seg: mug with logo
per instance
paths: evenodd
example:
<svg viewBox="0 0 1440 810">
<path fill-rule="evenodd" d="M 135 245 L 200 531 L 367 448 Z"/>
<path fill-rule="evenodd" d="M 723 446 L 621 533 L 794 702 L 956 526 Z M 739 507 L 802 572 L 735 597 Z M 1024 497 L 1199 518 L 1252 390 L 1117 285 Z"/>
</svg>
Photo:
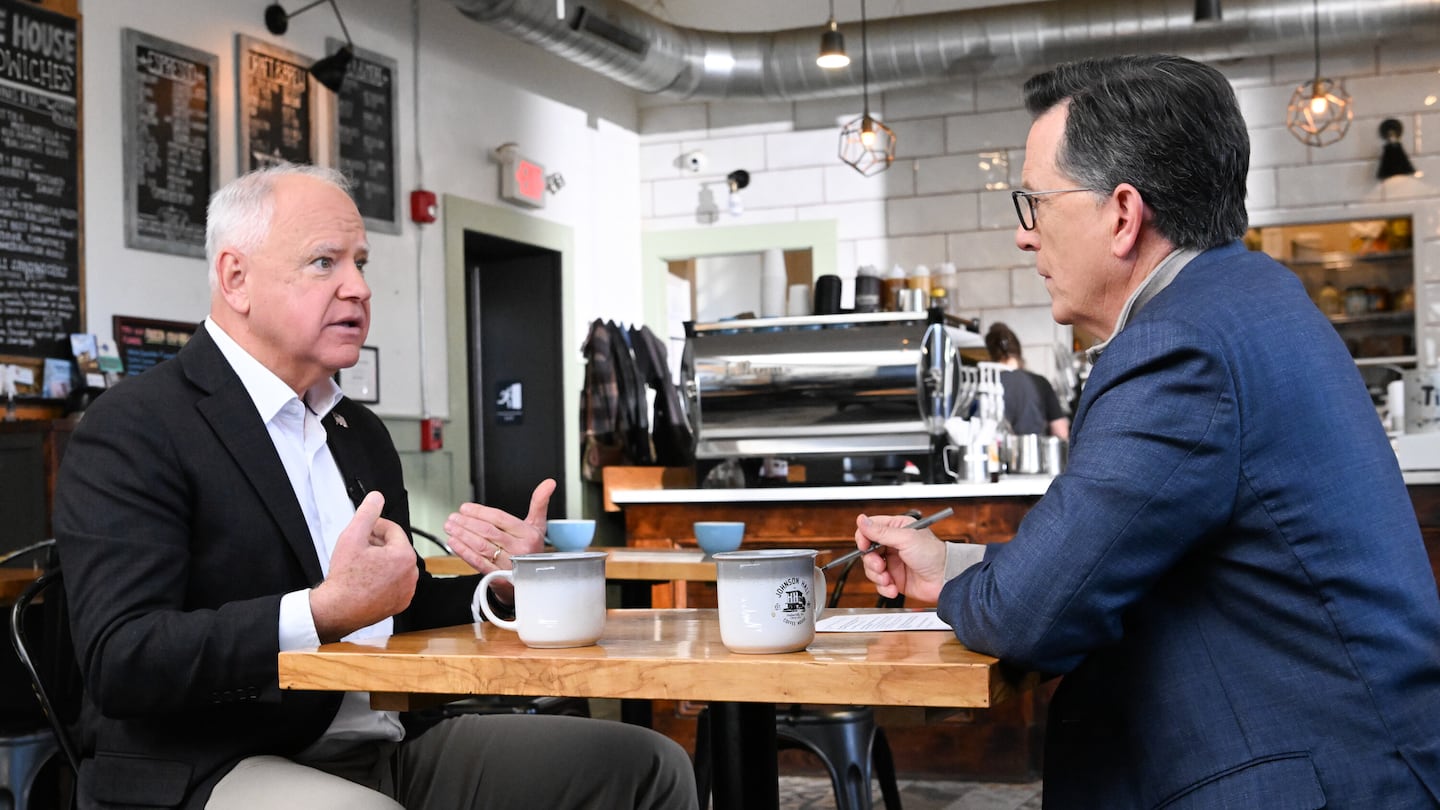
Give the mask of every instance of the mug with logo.
<svg viewBox="0 0 1440 810">
<path fill-rule="evenodd" d="M 718 612 L 722 644 L 732 652 L 760 654 L 802 651 L 814 638 L 816 621 L 822 612 L 826 589 L 825 574 L 813 564 L 818 551 L 797 549 L 757 549 L 716 553 L 713 557 L 717 565 Z"/>
</svg>

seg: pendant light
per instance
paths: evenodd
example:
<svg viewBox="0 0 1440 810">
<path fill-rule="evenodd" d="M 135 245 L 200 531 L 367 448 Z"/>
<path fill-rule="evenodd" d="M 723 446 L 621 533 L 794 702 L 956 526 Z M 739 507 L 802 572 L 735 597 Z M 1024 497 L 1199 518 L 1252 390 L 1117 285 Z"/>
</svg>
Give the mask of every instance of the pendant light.
<svg viewBox="0 0 1440 810">
<path fill-rule="evenodd" d="M 827 28 L 822 35 L 820 51 L 816 61 L 817 65 L 828 70 L 838 69 L 848 66 L 851 61 L 845 49 L 843 34 L 839 31 L 834 13 L 834 1 L 830 1 L 830 11 Z"/>
<path fill-rule="evenodd" d="M 839 156 L 842 161 L 850 165 L 863 175 L 870 176 L 887 170 L 894 161 L 897 138 L 893 131 L 871 115 L 868 102 L 868 48 L 866 22 L 865 0 L 861 0 L 862 86 L 864 109 L 862 116 L 851 121 L 842 128 L 840 135 Z"/>
<path fill-rule="evenodd" d="M 1318 0 L 1313 0 L 1314 51 L 1315 73 L 1313 80 L 1299 85 L 1294 92 L 1287 107 L 1286 126 L 1297 139 L 1311 146 L 1322 147 L 1335 143 L 1344 137 L 1353 118 L 1350 96 L 1336 82 L 1321 76 L 1320 67 Z"/>
</svg>

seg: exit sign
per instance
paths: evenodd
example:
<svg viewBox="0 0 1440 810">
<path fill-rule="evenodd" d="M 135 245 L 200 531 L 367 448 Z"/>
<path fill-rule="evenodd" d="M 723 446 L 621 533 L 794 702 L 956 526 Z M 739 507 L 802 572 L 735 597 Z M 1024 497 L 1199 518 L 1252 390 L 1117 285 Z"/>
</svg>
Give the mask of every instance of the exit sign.
<svg viewBox="0 0 1440 810">
<path fill-rule="evenodd" d="M 544 208 L 546 188 L 544 167 L 511 151 L 501 162 L 501 198 L 509 202 L 536 208 Z"/>
</svg>

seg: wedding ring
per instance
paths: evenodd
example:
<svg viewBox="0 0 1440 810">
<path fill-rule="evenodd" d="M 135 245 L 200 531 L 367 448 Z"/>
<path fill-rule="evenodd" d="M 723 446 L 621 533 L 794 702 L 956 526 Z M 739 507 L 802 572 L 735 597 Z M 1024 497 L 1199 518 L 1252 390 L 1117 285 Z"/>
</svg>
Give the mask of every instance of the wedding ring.
<svg viewBox="0 0 1440 810">
<path fill-rule="evenodd" d="M 503 548 L 497 546 L 495 551 L 491 557 L 492 564 L 496 564 L 499 556 L 504 550 Z"/>
</svg>

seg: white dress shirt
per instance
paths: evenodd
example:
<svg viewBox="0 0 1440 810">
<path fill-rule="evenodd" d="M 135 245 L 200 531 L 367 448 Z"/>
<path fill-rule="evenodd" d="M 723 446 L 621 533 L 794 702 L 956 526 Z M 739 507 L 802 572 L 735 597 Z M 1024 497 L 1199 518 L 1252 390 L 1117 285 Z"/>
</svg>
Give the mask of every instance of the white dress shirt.
<svg viewBox="0 0 1440 810">
<path fill-rule="evenodd" d="M 347 493 L 344 481 L 326 442 L 328 436 L 320 420 L 344 397 L 335 381 L 327 379 L 305 391 L 304 402 L 282 380 L 243 349 L 209 317 L 203 324 L 249 393 L 279 455 L 303 513 L 324 574 L 328 577 L 331 554 L 338 536 L 355 514 L 355 507 Z M 318 758 L 339 752 L 358 740 L 401 740 L 405 735 L 396 713 L 371 710 L 368 692 L 347 692 L 333 721 L 323 736 L 301 755 Z M 320 644 L 309 602 L 309 589 L 284 594 L 281 601 L 279 628 L 280 651 L 314 647 Z M 344 641 L 393 633 L 393 620 L 388 618 L 345 636 Z"/>
</svg>

